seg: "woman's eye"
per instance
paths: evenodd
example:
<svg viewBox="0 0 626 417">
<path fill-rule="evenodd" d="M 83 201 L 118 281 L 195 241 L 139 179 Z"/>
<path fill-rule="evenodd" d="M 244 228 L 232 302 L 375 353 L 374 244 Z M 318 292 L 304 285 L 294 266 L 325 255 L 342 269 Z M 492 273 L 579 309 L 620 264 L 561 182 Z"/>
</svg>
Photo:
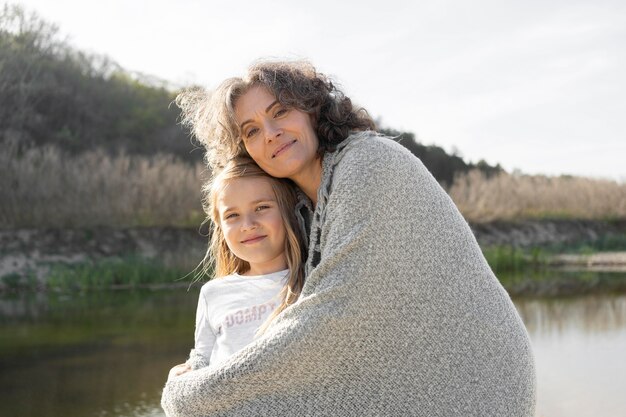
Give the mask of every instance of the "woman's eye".
<svg viewBox="0 0 626 417">
<path fill-rule="evenodd" d="M 258 129 L 256 128 L 252 128 L 245 133 L 245 137 L 248 139 L 252 138 L 258 131 Z"/>
<path fill-rule="evenodd" d="M 274 117 L 279 117 L 283 115 L 287 112 L 287 109 L 283 108 L 279 108 L 274 115 Z"/>
</svg>

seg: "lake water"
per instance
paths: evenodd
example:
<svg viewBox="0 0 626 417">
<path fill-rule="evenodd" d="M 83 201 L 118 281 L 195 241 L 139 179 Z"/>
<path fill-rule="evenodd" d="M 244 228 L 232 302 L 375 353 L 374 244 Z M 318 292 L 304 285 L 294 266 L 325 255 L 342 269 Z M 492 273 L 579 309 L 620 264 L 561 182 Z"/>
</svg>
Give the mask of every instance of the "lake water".
<svg viewBox="0 0 626 417">
<path fill-rule="evenodd" d="M 535 353 L 538 384 L 538 415 L 544 417 L 621 417 L 626 416 L 626 295 L 605 295 L 559 299 L 515 300 L 515 304 L 528 329 Z"/>
<path fill-rule="evenodd" d="M 164 416 L 159 406 L 160 393 L 170 367 L 185 360 L 192 343 L 197 289 L 193 290 L 128 291 L 92 293 L 81 295 L 25 295 L 0 298 L 0 415 L 8 417 L 51 416 L 127 416 L 151 417 Z M 603 295 L 558 299 L 516 299 L 515 303 L 529 330 L 536 355 L 538 379 L 538 417 L 626 416 L 626 295 Z"/>
</svg>

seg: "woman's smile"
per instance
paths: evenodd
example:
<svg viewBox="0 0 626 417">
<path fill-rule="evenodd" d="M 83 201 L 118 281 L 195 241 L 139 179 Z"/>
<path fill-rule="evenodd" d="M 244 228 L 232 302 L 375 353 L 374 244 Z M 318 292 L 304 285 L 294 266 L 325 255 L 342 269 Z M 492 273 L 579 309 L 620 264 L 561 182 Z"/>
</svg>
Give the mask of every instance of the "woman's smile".
<svg viewBox="0 0 626 417">
<path fill-rule="evenodd" d="M 296 143 L 297 140 L 294 139 L 294 140 L 288 142 L 284 144 L 279 146 L 277 150 L 274 151 L 271 157 L 272 159 L 275 158 L 280 155 L 285 151 L 289 149 L 292 145 Z"/>
</svg>

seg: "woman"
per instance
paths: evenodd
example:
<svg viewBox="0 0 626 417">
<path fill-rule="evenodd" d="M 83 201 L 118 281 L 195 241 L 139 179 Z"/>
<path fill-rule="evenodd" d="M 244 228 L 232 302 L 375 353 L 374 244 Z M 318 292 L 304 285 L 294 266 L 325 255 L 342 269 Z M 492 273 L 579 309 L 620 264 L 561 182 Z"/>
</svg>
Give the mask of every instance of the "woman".
<svg viewBox="0 0 626 417">
<path fill-rule="evenodd" d="M 246 78 L 226 80 L 209 100 L 198 92 L 182 95 L 179 100 L 187 121 L 207 149 L 207 162 L 217 169 L 234 156 L 248 153 L 268 174 L 293 180 L 306 195 L 298 214 L 310 238 L 305 281 L 299 300 L 280 314 L 261 337 L 226 362 L 169 379 L 163 391 L 162 404 L 169 416 L 325 415 L 348 416 L 403 415 L 430 416 L 534 416 L 535 397 L 534 363 L 527 333 L 509 298 L 490 270 L 470 230 L 450 199 L 416 157 L 394 142 L 374 134 L 371 120 L 364 111 L 354 109 L 351 103 L 332 83 L 307 63 L 265 62 L 251 67 Z"/>
</svg>

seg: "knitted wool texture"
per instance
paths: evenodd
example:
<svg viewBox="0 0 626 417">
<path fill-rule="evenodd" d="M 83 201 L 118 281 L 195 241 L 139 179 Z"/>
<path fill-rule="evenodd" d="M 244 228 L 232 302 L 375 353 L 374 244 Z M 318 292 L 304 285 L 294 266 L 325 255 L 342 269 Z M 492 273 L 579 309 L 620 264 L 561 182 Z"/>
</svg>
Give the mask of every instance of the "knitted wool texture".
<svg viewBox="0 0 626 417">
<path fill-rule="evenodd" d="M 510 299 L 489 268 L 469 228 L 456 207 L 419 160 L 395 142 L 364 131 L 345 140 L 335 152 L 324 155 L 323 176 L 312 221 L 306 281 L 300 299 L 276 318 L 264 335 L 220 365 L 189 372 L 167 382 L 162 395 L 162 405 L 168 416 L 439 416 L 534 416 L 536 390 L 534 364 L 528 335 Z"/>
</svg>

